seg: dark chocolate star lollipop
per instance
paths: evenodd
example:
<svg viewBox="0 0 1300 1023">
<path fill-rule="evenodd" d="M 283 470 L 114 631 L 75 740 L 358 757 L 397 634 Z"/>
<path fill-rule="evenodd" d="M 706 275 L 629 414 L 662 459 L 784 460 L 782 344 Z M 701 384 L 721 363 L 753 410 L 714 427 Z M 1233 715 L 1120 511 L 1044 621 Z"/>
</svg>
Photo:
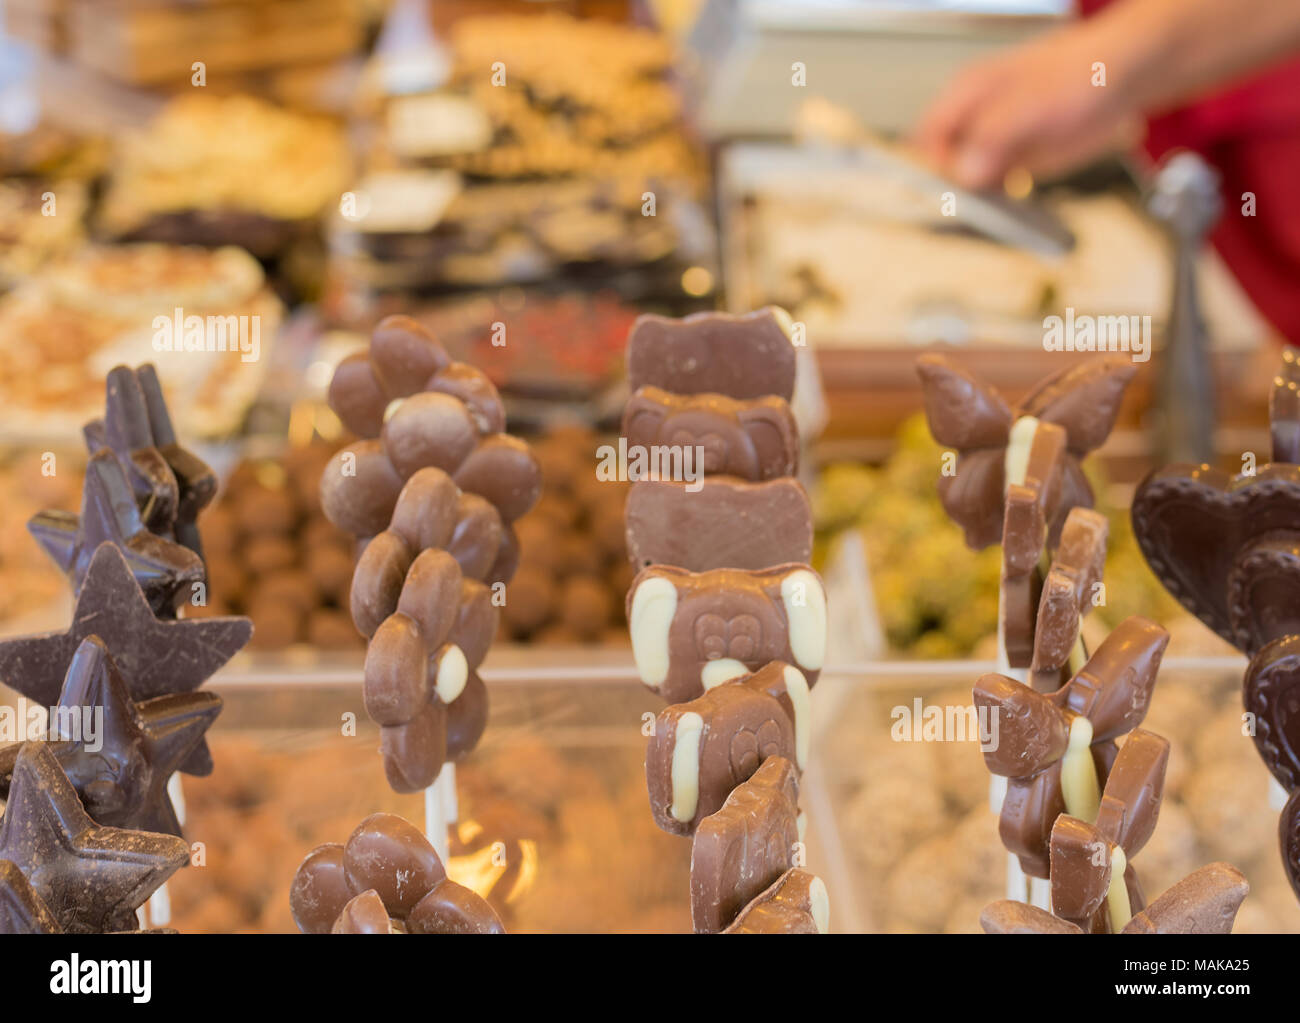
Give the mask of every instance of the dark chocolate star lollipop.
<svg viewBox="0 0 1300 1023">
<path fill-rule="evenodd" d="M 167 791 L 167 780 L 194 751 L 223 706 L 219 695 L 205 691 L 170 695 L 135 704 L 103 641 L 93 635 L 82 642 L 70 664 L 58 705 L 58 711 L 102 710 L 102 719 L 78 735 L 54 734 L 50 746 L 93 819 L 102 825 L 181 835 L 181 828 Z M 0 799 L 7 796 L 19 746 L 0 749 Z M 66 722 L 76 728 L 81 722 Z"/>
<path fill-rule="evenodd" d="M 15 864 L 7 860 L 0 860 L 0 934 L 53 934 L 61 931 L 57 921 Z"/>
<path fill-rule="evenodd" d="M 204 566 L 197 553 L 147 530 L 126 472 L 117 456 L 107 448 L 96 451 L 87 464 L 80 517 L 63 511 L 41 511 L 30 520 L 27 527 L 58 566 L 68 575 L 77 593 L 81 592 L 92 556 L 102 543 L 109 542 L 120 547 L 130 566 L 131 573 L 158 616 L 173 617 L 178 602 L 192 593 L 193 584 L 204 579 Z"/>
<path fill-rule="evenodd" d="M 25 742 L 18 755 L 9 796 L 0 825 L 0 858 L 15 864 L 64 930 L 73 933 L 95 933 L 136 929 L 135 910 L 189 858 L 189 848 L 182 839 L 172 836 L 96 825 L 86 812 L 50 748 L 43 742 Z"/>
<path fill-rule="evenodd" d="M 110 652 L 132 698 L 138 702 L 166 695 L 194 691 L 248 642 L 253 623 L 246 617 L 222 617 L 173 621 L 156 618 L 136 584 L 123 551 L 108 542 L 95 551 L 68 630 L 0 641 L 0 682 L 42 706 L 52 706 L 58 700 L 67 668 L 81 642 L 90 635 L 98 636 Z M 213 767 L 206 741 L 202 741 L 181 767 L 186 774 L 207 775 Z"/>
<path fill-rule="evenodd" d="M 202 557 L 202 552 L 196 520 L 198 513 L 212 501 L 217 489 L 217 479 L 210 466 L 178 443 L 154 365 L 146 364 L 133 371 L 127 366 L 117 366 L 108 374 L 105 419 L 88 422 L 83 431 L 91 453 L 106 446 L 112 449 L 127 469 L 143 518 L 151 531 L 176 540 Z"/>
</svg>

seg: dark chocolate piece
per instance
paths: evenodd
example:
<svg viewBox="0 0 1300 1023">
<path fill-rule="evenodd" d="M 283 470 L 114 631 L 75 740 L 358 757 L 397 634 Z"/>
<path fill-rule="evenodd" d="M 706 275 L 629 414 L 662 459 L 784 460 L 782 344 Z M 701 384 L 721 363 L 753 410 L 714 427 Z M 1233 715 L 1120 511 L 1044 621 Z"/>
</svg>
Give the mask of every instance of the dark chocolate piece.
<svg viewBox="0 0 1300 1023">
<path fill-rule="evenodd" d="M 791 477 L 756 483 L 719 475 L 704 479 L 693 492 L 691 483 L 641 480 L 630 487 L 626 505 L 626 539 L 629 558 L 638 570 L 653 564 L 671 565 L 702 573 L 716 568 L 763 569 L 780 564 L 810 562 L 814 535 L 812 509 L 803 485 Z"/>
<path fill-rule="evenodd" d="M 798 466 L 799 436 L 794 416 L 786 400 L 771 396 L 738 401 L 719 394 L 676 395 L 656 387 L 638 389 L 627 404 L 622 421 L 622 434 L 629 447 L 698 448 L 703 463 L 696 463 L 696 470 L 707 475 L 727 475 L 754 482 L 795 475 Z"/>
<path fill-rule="evenodd" d="M 221 710 L 221 696 L 207 692 L 168 695 L 138 704 L 130 698 L 125 684 L 101 639 L 92 636 L 83 641 L 72 659 L 56 710 L 56 730 L 48 745 L 81 798 L 87 812 L 100 825 L 182 836 L 181 828 L 166 788 L 169 778 L 194 751 Z M 7 798 L 20 746 L 0 748 L 0 798 Z M 62 734 L 67 727 L 81 735 Z"/>
<path fill-rule="evenodd" d="M 1296 897 L 1300 900 L 1300 787 L 1291 794 L 1280 815 L 1279 822 L 1279 841 L 1285 873 Z"/>
<path fill-rule="evenodd" d="M 62 931 L 57 921 L 15 864 L 7 860 L 0 860 L 0 934 L 54 934 Z"/>
<path fill-rule="evenodd" d="M 222 617 L 169 621 L 156 618 L 134 580 L 123 553 L 113 544 L 102 544 L 93 557 L 68 630 L 0 641 L 0 682 L 46 708 L 57 702 L 70 661 L 84 639 L 97 635 L 111 653 L 132 698 L 138 702 L 172 694 L 193 692 L 246 644 L 252 632 L 252 623 L 245 617 Z M 204 740 L 180 767 L 185 774 L 209 774 L 213 764 Z"/>
<path fill-rule="evenodd" d="M 189 847 L 182 839 L 172 836 L 96 825 L 85 811 L 75 791 L 51 750 L 42 742 L 25 743 L 17 757 L 10 792 L 0 824 L 0 858 L 15 864 L 64 930 L 73 933 L 93 933 L 136 929 L 135 911 L 179 868 L 189 861 Z"/>
<path fill-rule="evenodd" d="M 1254 746 L 1271 773 L 1287 791 L 1294 792 L 1300 785 L 1300 635 L 1291 635 L 1270 642 L 1251 659 L 1243 681 L 1243 701 L 1245 709 L 1254 716 Z"/>
<path fill-rule="evenodd" d="M 181 545 L 149 532 L 137 506 L 135 494 L 120 460 L 106 447 L 92 455 L 87 466 L 80 515 L 57 511 L 38 512 L 28 523 L 28 529 L 72 583 L 76 593 L 80 594 L 94 553 L 103 542 L 118 545 L 153 612 L 160 617 L 173 618 L 178 605 L 191 598 L 197 585 L 205 580 L 204 564 L 197 554 Z"/>
<path fill-rule="evenodd" d="M 816 876 L 799 869 L 791 869 L 743 909 L 732 924 L 722 932 L 729 934 L 780 934 L 825 933 L 828 927 L 829 913 L 829 902 L 824 883 Z"/>
<path fill-rule="evenodd" d="M 626 358 L 629 383 L 633 392 L 648 385 L 681 395 L 715 393 L 741 400 L 773 395 L 788 401 L 794 396 L 795 352 L 789 333 L 789 317 L 772 307 L 742 315 L 708 312 L 697 313 L 678 320 L 651 314 L 640 315 L 629 333 Z"/>
</svg>

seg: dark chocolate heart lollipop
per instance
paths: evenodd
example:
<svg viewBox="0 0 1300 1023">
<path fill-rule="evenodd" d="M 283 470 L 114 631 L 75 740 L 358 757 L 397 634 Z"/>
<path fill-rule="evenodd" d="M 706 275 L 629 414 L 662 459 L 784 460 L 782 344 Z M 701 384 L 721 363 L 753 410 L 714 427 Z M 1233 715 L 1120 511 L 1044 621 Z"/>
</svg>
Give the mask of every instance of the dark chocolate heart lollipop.
<svg viewBox="0 0 1300 1023">
<path fill-rule="evenodd" d="M 30 532 L 72 582 L 76 593 L 81 593 L 94 551 L 104 542 L 115 544 L 122 550 L 135 580 L 146 597 L 153 612 L 161 617 L 174 617 L 177 604 L 192 595 L 194 584 L 204 581 L 205 573 L 201 558 L 188 548 L 150 532 L 141 516 L 134 491 L 120 460 L 107 447 L 93 454 L 87 465 L 80 516 L 60 511 L 39 512 L 27 523 Z"/>
<path fill-rule="evenodd" d="M 15 864 L 64 930 L 75 934 L 130 930 L 136 927 L 135 912 L 160 885 L 189 860 L 189 847 L 182 839 L 172 836 L 96 825 L 85 811 L 76 792 L 49 747 L 44 742 L 25 742 L 17 757 L 8 800 L 0 824 L 0 859 Z"/>
<path fill-rule="evenodd" d="M 1285 805 L 1279 819 L 1279 838 L 1284 868 L 1292 889 L 1300 900 L 1300 789 L 1297 789 Z"/>
<path fill-rule="evenodd" d="M 68 666 L 81 642 L 89 636 L 98 636 L 109 650 L 132 698 L 137 701 L 195 690 L 248 642 L 253 624 L 245 617 L 222 617 L 205 619 L 161 620 L 154 615 L 134 579 L 122 550 L 107 542 L 94 553 L 68 630 L 0 641 L 0 681 L 43 707 L 53 706 L 58 699 Z M 213 763 L 204 740 L 180 767 L 186 774 L 210 774 Z"/>
<path fill-rule="evenodd" d="M 49 744 L 90 815 L 99 824 L 181 836 L 181 828 L 166 788 L 168 779 L 193 752 L 220 711 L 223 700 L 216 693 L 200 692 L 170 695 L 135 704 L 102 640 L 93 636 L 83 641 L 71 661 L 56 711 L 56 732 Z M 0 749 L 0 798 L 7 798 L 19 745 Z"/>
<path fill-rule="evenodd" d="M 1253 715 L 1255 728 L 1253 736 L 1256 749 L 1275 778 L 1287 791 L 1296 791 L 1300 783 L 1300 635 L 1290 635 L 1265 645 L 1252 659 L 1243 680 L 1243 701 L 1245 709 Z"/>
</svg>

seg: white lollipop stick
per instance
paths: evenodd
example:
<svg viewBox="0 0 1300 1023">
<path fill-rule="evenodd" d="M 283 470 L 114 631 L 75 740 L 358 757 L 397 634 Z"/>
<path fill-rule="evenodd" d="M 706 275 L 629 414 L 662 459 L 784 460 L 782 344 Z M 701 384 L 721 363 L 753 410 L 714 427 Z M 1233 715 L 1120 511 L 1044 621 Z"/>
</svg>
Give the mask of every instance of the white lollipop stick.
<svg viewBox="0 0 1300 1023">
<path fill-rule="evenodd" d="M 148 927 L 165 927 L 171 922 L 171 910 L 168 883 L 164 883 L 149 899 L 147 905 Z M 167 784 L 167 792 L 175 810 L 177 821 L 183 826 L 186 819 L 186 804 L 183 789 L 181 772 L 171 774 Z"/>
<path fill-rule="evenodd" d="M 425 812 L 425 833 L 444 865 L 447 863 L 449 842 L 448 826 L 443 797 L 443 788 L 438 778 L 424 790 Z M 446 764 L 442 770 L 446 771 Z"/>
</svg>

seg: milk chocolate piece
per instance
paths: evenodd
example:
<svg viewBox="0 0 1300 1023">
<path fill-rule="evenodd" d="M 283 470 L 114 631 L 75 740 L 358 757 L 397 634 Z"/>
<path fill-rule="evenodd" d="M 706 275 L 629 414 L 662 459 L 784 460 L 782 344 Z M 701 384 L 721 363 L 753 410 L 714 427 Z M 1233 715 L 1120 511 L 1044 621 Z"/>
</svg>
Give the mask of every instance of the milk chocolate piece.
<svg viewBox="0 0 1300 1023">
<path fill-rule="evenodd" d="M 654 564 L 672 565 L 700 573 L 718 568 L 761 569 L 784 563 L 809 563 L 812 554 L 813 524 L 811 505 L 803 486 L 792 477 L 753 483 L 731 477 L 719 476 L 704 479 L 693 492 L 692 484 L 669 481 L 639 481 L 630 487 L 626 507 L 626 537 L 628 557 L 638 569 Z"/>
<path fill-rule="evenodd" d="M 1050 871 L 1050 841 L 1053 824 L 1066 810 L 1061 784 L 1061 763 L 1059 759 L 1042 771 L 1024 778 L 1009 778 L 998 822 L 1000 839 L 1007 850 L 1018 857 L 1023 872 L 1031 877 L 1048 878 Z"/>
<path fill-rule="evenodd" d="M 474 892 L 447 879 L 445 869 L 427 838 L 409 822 L 392 814 L 378 813 L 363 820 L 343 847 L 335 843 L 316 848 L 302 861 L 291 886 L 290 903 L 295 921 L 303 933 L 385 933 L 394 918 L 405 923 L 405 933 L 504 933 L 501 922 L 489 905 Z"/>
<path fill-rule="evenodd" d="M 1049 522 L 1055 518 L 1059 499 L 1066 444 L 1065 430 L 1050 423 L 1039 423 L 1034 430 L 1023 481 L 1009 487 L 1002 538 L 1004 553 L 1004 572 L 1009 575 L 1022 575 L 1037 567 L 1047 540 Z"/>
<path fill-rule="evenodd" d="M 792 412 L 786 400 L 770 396 L 740 401 L 718 394 L 677 395 L 652 386 L 639 389 L 627 404 L 622 421 L 622 434 L 629 448 L 695 448 L 703 463 L 695 462 L 696 470 L 708 475 L 727 475 L 754 482 L 795 475 L 797 470 L 799 449 L 798 429 Z"/>
<path fill-rule="evenodd" d="M 1159 813 L 1170 750 L 1169 740 L 1148 731 L 1136 729 L 1128 737 L 1117 755 L 1106 780 L 1096 821 L 1096 828 L 1110 841 L 1122 847 L 1130 861 L 1145 845 L 1155 828 Z"/>
<path fill-rule="evenodd" d="M 383 417 L 388 401 L 373 373 L 369 353 L 362 351 L 349 354 L 336 366 L 328 391 L 328 404 L 350 431 L 363 438 L 377 437 L 383 425 Z"/>
<path fill-rule="evenodd" d="M 353 896 L 347 880 L 343 857 L 343 846 L 338 843 L 329 843 L 312 850 L 304 859 L 295 874 L 290 889 L 290 906 L 295 923 L 301 932 L 317 934 L 329 933 L 344 906 Z"/>
<path fill-rule="evenodd" d="M 346 904 L 332 927 L 332 934 L 389 934 L 394 933 L 391 920 L 381 898 L 373 888 L 354 897 Z"/>
<path fill-rule="evenodd" d="M 415 717 L 429 701 L 431 688 L 428 676 L 428 650 L 417 622 L 406 614 L 398 613 L 390 616 L 379 626 L 368 645 L 365 659 L 363 693 L 366 710 L 371 719 L 382 726 L 401 725 Z"/>
<path fill-rule="evenodd" d="M 1056 821 L 1051 834 L 1051 883 L 1053 912 L 1085 930 L 1091 930 L 1093 918 L 1102 907 L 1110 888 L 1114 853 L 1117 843 L 1111 842 L 1096 827 L 1063 813 Z"/>
<path fill-rule="evenodd" d="M 444 348 L 424 325 L 408 316 L 397 315 L 387 317 L 377 325 L 372 335 L 370 354 L 374 378 L 388 401 L 412 394 L 426 386 L 431 377 L 449 367 L 451 361 Z"/>
<path fill-rule="evenodd" d="M 1053 561 L 1053 569 L 1065 571 L 1076 579 L 1080 612 L 1085 615 L 1091 607 L 1094 587 L 1102 578 L 1107 550 L 1109 523 L 1104 515 L 1089 508 L 1075 507 L 1068 511 Z"/>
<path fill-rule="evenodd" d="M 135 911 L 152 893 L 189 859 L 189 847 L 182 839 L 169 835 L 99 826 L 90 818 L 51 750 L 43 742 L 28 742 L 19 751 L 3 816 L 0 820 L 0 859 L 14 863 L 64 931 L 82 934 L 135 929 Z"/>
<path fill-rule="evenodd" d="M 1290 884 L 1298 899 L 1300 899 L 1300 788 L 1291 794 L 1280 815 L 1279 822 L 1279 841 L 1284 869 Z"/>
<path fill-rule="evenodd" d="M 795 667 L 774 661 L 756 674 L 718 685 L 692 701 L 668 707 L 659 714 L 646 752 L 646 776 L 651 808 L 657 826 L 672 834 L 691 835 L 702 819 L 718 811 L 735 787 L 751 777 L 765 760 L 777 755 L 801 766 L 804 761 L 797 756 L 794 719 L 771 690 L 779 688 L 787 702 L 807 715 L 807 683 Z"/>
<path fill-rule="evenodd" d="M 401 400 L 385 423 L 381 435 L 383 448 L 398 473 L 405 479 L 420 469 L 430 466 L 453 473 L 476 446 L 479 437 L 475 422 L 464 404 L 453 396 L 436 392 L 422 392 Z"/>
<path fill-rule="evenodd" d="M 789 335 L 789 315 L 770 307 L 741 316 L 705 311 L 677 320 L 650 314 L 640 315 L 630 330 L 627 347 L 627 372 L 632 391 L 651 385 L 676 394 L 717 393 L 741 400 L 774 395 L 789 401 L 793 397 L 795 372 L 795 351 Z"/>
<path fill-rule="evenodd" d="M 398 793 L 418 792 L 432 784 L 446 759 L 447 738 L 446 707 L 439 702 L 430 702 L 423 705 L 413 718 L 401 724 L 381 727 L 381 750 L 384 760 L 385 773 L 391 788 Z"/>
<path fill-rule="evenodd" d="M 485 579 L 497 559 L 503 539 L 503 525 L 498 510 L 484 498 L 476 494 L 462 493 L 457 502 L 457 517 L 453 534 L 446 546 L 447 551 L 459 564 L 465 575 L 478 579 Z"/>
<path fill-rule="evenodd" d="M 795 765 L 781 757 L 771 757 L 748 780 L 735 788 L 719 811 L 700 822 L 693 839 L 691 863 L 692 919 L 696 933 L 718 933 L 734 921 L 742 909 L 790 869 L 799 839 L 797 819 L 798 780 Z"/>
<path fill-rule="evenodd" d="M 321 475 L 320 496 L 322 510 L 331 523 L 348 532 L 361 537 L 373 536 L 387 527 L 405 480 L 393 466 L 379 440 L 363 440 L 347 446 L 335 454 Z"/>
<path fill-rule="evenodd" d="M 411 617 L 418 625 L 421 638 L 427 648 L 433 650 L 444 643 L 456 621 L 462 578 L 460 567 L 449 552 L 431 548 L 420 553 L 408 570 L 398 602 L 397 612 Z"/>
<path fill-rule="evenodd" d="M 85 638 L 98 635 L 112 656 L 132 699 L 138 702 L 175 693 L 192 693 L 248 642 L 253 624 L 245 617 L 220 617 L 174 621 L 155 618 L 134 579 L 122 552 L 112 544 L 104 544 L 94 554 L 68 630 L 0 641 L 0 682 L 46 708 L 57 702 L 70 660 Z M 210 774 L 213 763 L 204 740 L 180 767 L 186 774 Z"/>
<path fill-rule="evenodd" d="M 384 620 L 395 612 L 412 558 L 411 549 L 395 530 L 386 530 L 373 538 L 366 546 L 353 573 L 350 591 L 350 610 L 353 622 L 360 633 L 368 638 L 373 636 Z"/>
<path fill-rule="evenodd" d="M 1154 471 L 1138 487 L 1131 506 L 1132 524 L 1138 544 L 1156 577 L 1183 606 L 1223 638 L 1250 656 L 1274 639 L 1300 632 L 1300 531 L 1300 465 L 1266 463 L 1252 475 L 1229 476 L 1208 466 L 1173 465 Z"/>
<path fill-rule="evenodd" d="M 1272 774 L 1286 790 L 1294 792 L 1300 785 L 1300 634 L 1274 640 L 1262 648 L 1251 660 L 1243 681 L 1243 705 L 1254 716 L 1255 726 L 1254 737 L 1255 748 Z"/>
<path fill-rule="evenodd" d="M 409 934 L 505 934 L 504 926 L 495 912 L 485 900 L 470 889 L 448 879 L 435 886 L 413 909 L 407 921 Z"/>
<path fill-rule="evenodd" d="M 485 435 L 504 432 L 506 424 L 505 409 L 496 387 L 482 371 L 472 365 L 456 362 L 439 371 L 428 380 L 428 390 L 453 396 L 463 403 L 480 435 Z"/>
<path fill-rule="evenodd" d="M 1040 771 L 1061 758 L 1066 752 L 1070 718 L 1046 696 L 1008 677 L 995 673 L 980 676 L 972 692 L 976 708 L 987 715 L 998 715 L 998 745 L 984 750 L 985 763 L 991 773 L 1016 778 L 1027 777 Z"/>
<path fill-rule="evenodd" d="M 448 705 L 446 725 L 446 760 L 458 761 L 474 749 L 486 728 L 489 705 L 487 688 L 477 673 L 470 670 L 462 693 Z"/>
<path fill-rule="evenodd" d="M 485 437 L 452 475 L 460 489 L 483 496 L 496 507 L 505 523 L 511 523 L 523 515 L 535 505 L 541 494 L 540 468 L 525 442 L 507 434 L 499 433 Z"/>
<path fill-rule="evenodd" d="M 985 907 L 980 916 L 980 924 L 986 934 L 1082 934 L 1083 930 L 1076 925 L 1036 906 L 1013 900 L 1001 900 Z"/>
<path fill-rule="evenodd" d="M 1081 467 L 1081 459 L 1104 442 L 1113 427 L 1125 389 L 1137 370 L 1125 359 L 1092 360 L 1072 366 L 1040 382 L 1016 409 L 1010 409 L 996 391 L 944 356 L 928 353 L 917 360 L 929 425 L 938 443 L 958 450 L 957 474 L 939 479 L 939 495 L 947 513 L 963 528 L 967 544 L 976 550 L 1001 540 L 1004 515 L 1005 455 L 1012 423 L 1023 416 L 1032 416 L 1042 424 L 1061 426 L 1066 432 L 1066 453 L 1062 461 L 1059 497 L 1054 500 L 1055 514 L 1049 519 L 1049 544 L 1055 545 L 1070 508 L 1093 505 L 1093 494 Z"/>
<path fill-rule="evenodd" d="M 15 864 L 6 860 L 0 860 L 0 934 L 54 934 L 62 931 L 57 921 Z"/>
<path fill-rule="evenodd" d="M 447 473 L 429 466 L 414 473 L 402 487 L 388 528 L 403 539 L 410 550 L 419 551 L 431 548 L 447 548 L 459 517 L 461 492 Z"/>
<path fill-rule="evenodd" d="M 717 569 L 700 573 L 659 565 L 646 568 L 636 578 L 626 600 L 634 657 L 641 680 L 671 702 L 692 699 L 722 681 L 758 670 L 770 661 L 780 660 L 798 666 L 812 686 L 824 662 L 826 635 L 825 596 L 819 576 L 805 565 L 787 564 L 760 571 Z"/>
<path fill-rule="evenodd" d="M 1237 911 L 1250 888 L 1242 874 L 1228 863 L 1216 862 L 1200 868 L 1172 886 L 1135 915 L 1122 930 L 1122 934 L 1227 934 L 1231 932 Z"/>
<path fill-rule="evenodd" d="M 106 447 L 92 455 L 87 465 L 80 516 L 54 511 L 40 512 L 29 521 L 28 529 L 72 583 L 76 593 L 81 591 L 95 551 L 103 542 L 119 546 L 136 581 L 154 612 L 161 617 L 173 618 L 178 605 L 192 596 L 195 586 L 206 578 L 202 561 L 192 550 L 148 531 L 137 507 L 135 495 L 120 460 Z"/>
<path fill-rule="evenodd" d="M 200 692 L 164 696 L 138 704 L 130 698 L 126 686 L 102 641 L 92 636 L 82 642 L 71 662 L 56 710 L 67 714 L 57 719 L 49 746 L 80 797 L 87 812 L 98 824 L 181 836 L 181 828 L 167 790 L 168 779 L 195 750 L 220 711 L 223 701 L 216 693 Z M 7 798 L 20 745 L 0 749 L 0 799 Z M 70 726 L 76 734 L 63 734 L 61 728 Z"/>
<path fill-rule="evenodd" d="M 1300 463 L 1300 366 L 1297 362 L 1295 348 L 1286 348 L 1283 353 L 1282 364 L 1274 380 L 1270 397 L 1269 414 L 1272 438 L 1272 455 L 1270 460 L 1275 463 Z"/>
<path fill-rule="evenodd" d="M 1030 670 L 1032 685 L 1039 692 L 1054 692 L 1061 686 L 1061 675 L 1079 638 L 1080 613 L 1076 581 L 1071 575 L 1054 567 L 1044 580 L 1035 625 L 1033 655 Z"/>
<path fill-rule="evenodd" d="M 829 919 L 829 899 L 823 882 L 816 876 L 799 869 L 791 869 L 751 902 L 723 932 L 730 934 L 779 934 L 826 933 Z"/>
<path fill-rule="evenodd" d="M 1124 620 L 1111 632 L 1072 680 L 1052 697 L 1061 705 L 1093 722 L 1093 743 L 1117 737 L 1137 727 L 1145 717 L 1154 688 L 1161 659 L 1169 641 L 1169 633 L 1162 627 L 1140 616 L 1133 616 Z"/>
</svg>

